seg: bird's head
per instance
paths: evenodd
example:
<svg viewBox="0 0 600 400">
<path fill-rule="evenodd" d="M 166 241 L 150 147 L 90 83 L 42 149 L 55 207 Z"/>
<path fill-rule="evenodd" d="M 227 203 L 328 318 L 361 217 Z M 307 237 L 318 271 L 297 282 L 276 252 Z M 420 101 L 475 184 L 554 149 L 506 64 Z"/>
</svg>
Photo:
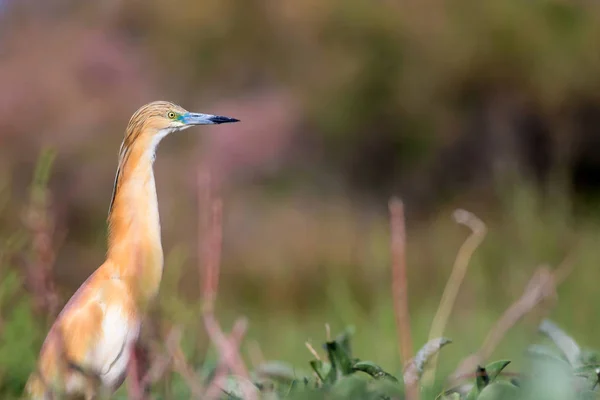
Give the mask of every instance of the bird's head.
<svg viewBox="0 0 600 400">
<path fill-rule="evenodd" d="M 119 151 L 119 160 L 109 212 L 111 212 L 117 191 L 119 187 L 120 178 L 128 161 L 133 158 L 135 166 L 141 157 L 148 156 L 150 160 L 154 162 L 155 150 L 162 138 L 173 132 L 183 130 L 196 125 L 209 125 L 238 122 L 238 119 L 216 115 L 190 112 L 175 104 L 165 101 L 155 101 L 142 106 L 132 115 L 126 129 L 124 138 Z"/>
<path fill-rule="evenodd" d="M 222 116 L 209 114 L 189 112 L 180 106 L 167 101 L 156 101 L 145 105 L 140 108 L 134 113 L 129 122 L 126 132 L 126 137 L 131 136 L 132 139 L 143 133 L 161 138 L 172 132 L 183 130 L 196 125 L 209 125 L 238 122 L 238 119 Z"/>
</svg>

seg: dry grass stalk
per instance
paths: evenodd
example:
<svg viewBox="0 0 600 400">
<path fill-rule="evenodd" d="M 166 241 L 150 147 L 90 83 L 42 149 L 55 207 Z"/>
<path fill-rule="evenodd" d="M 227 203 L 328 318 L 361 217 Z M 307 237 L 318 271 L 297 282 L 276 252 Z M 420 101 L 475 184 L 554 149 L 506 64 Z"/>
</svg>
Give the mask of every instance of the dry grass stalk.
<svg viewBox="0 0 600 400">
<path fill-rule="evenodd" d="M 173 356 L 173 369 L 183 377 L 191 391 L 192 398 L 202 399 L 204 388 L 199 382 L 199 380 L 195 372 L 192 367 L 190 367 L 185 358 L 185 356 L 178 342 L 177 344 L 172 345 L 174 346 L 169 351 Z"/>
<path fill-rule="evenodd" d="M 65 238 L 64 232 L 57 232 L 55 219 L 49 211 L 50 205 L 50 193 L 45 187 L 34 187 L 32 191 L 30 202 L 25 211 L 23 221 L 30 234 L 32 243 L 32 257 L 28 260 L 26 278 L 32 294 L 36 311 L 41 315 L 45 315 L 51 320 L 58 314 L 59 298 L 54 282 L 53 272 L 56 256 L 56 249 Z"/>
<path fill-rule="evenodd" d="M 251 384 L 248 372 L 240 355 L 239 348 L 247 328 L 247 321 L 243 318 L 237 320 L 232 330 L 231 334 L 228 339 L 223 333 L 211 314 L 205 315 L 205 322 L 209 336 L 217 348 L 220 358 L 214 377 L 210 385 L 205 392 L 204 398 L 209 399 L 217 399 L 223 390 L 222 386 L 227 377 L 228 370 L 239 378 L 243 383 L 242 391 L 244 392 L 244 399 L 252 399 L 256 398 L 256 388 Z"/>
<path fill-rule="evenodd" d="M 522 296 L 507 309 L 490 330 L 481 347 L 475 354 L 471 355 L 462 361 L 450 378 L 450 382 L 457 382 L 461 377 L 473 372 L 477 366 L 483 364 L 492 354 L 508 331 L 521 319 L 538 305 L 546 300 L 553 299 L 556 297 L 556 287 L 560 283 L 567 277 L 572 268 L 572 260 L 568 257 L 555 271 L 551 271 L 547 266 L 541 266 L 536 270 L 526 286 Z"/>
<path fill-rule="evenodd" d="M 451 274 L 446 285 L 439 305 L 431 326 L 428 340 L 432 340 L 439 337 L 442 337 L 460 288 L 464 279 L 471 258 L 474 252 L 482 242 L 486 234 L 487 229 L 484 223 L 473 214 L 465 210 L 459 209 L 453 213 L 455 221 L 470 228 L 472 232 L 460 248 L 454 263 Z M 422 380 L 424 386 L 429 386 L 434 382 L 437 365 L 437 353 L 429 362 L 429 368 L 426 369 L 423 375 Z"/>
<path fill-rule="evenodd" d="M 161 379 L 169 369 L 170 366 L 173 371 L 179 374 L 186 382 L 191 391 L 191 398 L 201 398 L 204 391 L 204 387 L 200 384 L 199 379 L 194 370 L 187 362 L 181 346 L 181 340 L 183 332 L 181 327 L 177 326 L 171 328 L 165 340 L 165 354 L 156 358 L 140 381 L 142 388 L 145 388 Z"/>
<path fill-rule="evenodd" d="M 202 279 L 201 285 L 205 311 L 213 311 L 218 288 L 222 235 L 222 202 L 219 198 L 214 199 L 211 192 L 211 181 L 209 173 L 204 173 L 199 175 L 199 201 L 203 204 L 209 205 L 210 213 L 207 214 L 202 212 L 203 207 L 199 207 L 199 229 L 203 237 L 203 245 L 198 247 L 200 248 L 199 260 L 203 260 L 204 268 L 201 268 L 200 275 Z"/>
<path fill-rule="evenodd" d="M 394 300 L 394 304 L 400 351 L 401 360 L 403 365 L 407 365 L 413 357 L 413 349 L 408 301 L 408 291 L 406 263 L 406 241 L 404 207 L 402 201 L 396 198 L 392 198 L 389 203 L 391 236 L 392 270 L 392 292 Z M 415 382 L 405 382 L 407 398 L 410 400 L 417 400 L 419 396 L 418 388 Z"/>
<path fill-rule="evenodd" d="M 305 341 L 305 345 L 309 351 L 316 359 L 320 361 L 322 360 L 318 353 L 311 344 L 307 341 L 306 343 Z"/>
<path fill-rule="evenodd" d="M 147 372 L 141 380 L 141 384 L 144 388 L 162 379 L 170 367 L 171 367 L 181 339 L 182 333 L 182 329 L 179 327 L 173 327 L 168 334 L 165 340 L 166 344 L 166 350 L 164 354 L 154 359 Z"/>
<path fill-rule="evenodd" d="M 222 202 L 220 198 L 213 198 L 210 189 L 210 177 L 207 173 L 199 177 L 199 198 L 210 206 L 210 218 L 201 218 L 200 224 L 205 228 L 203 252 L 204 268 L 199 274 L 203 276 L 202 293 L 204 305 L 203 310 L 203 320 L 209 337 L 217 349 L 220 359 L 214 379 L 203 394 L 202 398 L 216 398 L 221 393 L 223 382 L 226 378 L 229 370 L 241 379 L 244 399 L 255 399 L 257 388 L 250 382 L 248 372 L 239 351 L 240 345 L 247 328 L 247 320 L 243 318 L 237 320 L 229 338 L 225 336 L 214 315 L 214 305 L 218 289 L 222 242 Z"/>
<path fill-rule="evenodd" d="M 404 372 L 403 376 L 405 384 L 408 383 L 413 384 L 417 384 L 424 369 L 430 359 L 441 350 L 441 348 L 450 343 L 451 343 L 450 339 L 444 338 L 437 338 L 428 342 L 419 350 L 414 358 L 404 368 Z"/>
</svg>

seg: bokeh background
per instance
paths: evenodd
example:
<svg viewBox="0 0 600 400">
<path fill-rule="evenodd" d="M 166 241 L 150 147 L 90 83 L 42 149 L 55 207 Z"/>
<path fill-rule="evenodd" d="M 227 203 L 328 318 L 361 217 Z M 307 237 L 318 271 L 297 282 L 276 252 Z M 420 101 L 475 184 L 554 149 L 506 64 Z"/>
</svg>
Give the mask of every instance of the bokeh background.
<svg viewBox="0 0 600 400">
<path fill-rule="evenodd" d="M 356 326 L 355 353 L 394 371 L 401 369 L 391 295 L 388 205 L 390 196 L 400 196 L 406 205 L 410 311 L 415 349 L 424 342 L 457 252 L 470 231 L 451 220 L 455 208 L 466 208 L 484 221 L 490 231 L 473 258 L 445 334 L 454 340 L 440 357 L 441 369 L 449 372 L 463 356 L 475 351 L 496 319 L 520 294 L 535 268 L 543 263 L 555 268 L 568 254 L 574 254 L 574 270 L 560 287 L 549 316 L 586 346 L 598 346 L 599 329 L 600 233 L 600 3 L 570 0 L 425 0 L 275 0 L 168 0 L 83 2 L 62 0 L 5 0 L 0 3 L 0 387 L 6 396 L 20 392 L 54 313 L 104 259 L 107 214 L 119 148 L 128 119 L 140 105 L 157 99 L 171 100 L 188 109 L 237 117 L 242 123 L 185 131 L 162 142 L 155 165 L 166 261 L 164 282 L 152 318 L 158 332 L 178 323 L 184 327 L 184 346 L 190 359 L 200 362 L 208 343 L 200 318 L 200 260 L 198 172 L 210 170 L 223 201 L 224 225 L 221 277 L 217 306 L 219 319 L 228 330 L 236 316 L 247 316 L 250 323 L 242 354 L 249 360 L 260 350 L 265 359 L 282 360 L 304 368 L 311 356 L 303 343 L 322 343 L 327 322 L 335 334 L 350 324 Z M 536 339 L 536 316 L 521 321 L 506 337 L 494 355 L 518 361 L 526 344 Z M 46 151 L 54 152 L 46 192 L 35 185 L 36 168 Z"/>
</svg>

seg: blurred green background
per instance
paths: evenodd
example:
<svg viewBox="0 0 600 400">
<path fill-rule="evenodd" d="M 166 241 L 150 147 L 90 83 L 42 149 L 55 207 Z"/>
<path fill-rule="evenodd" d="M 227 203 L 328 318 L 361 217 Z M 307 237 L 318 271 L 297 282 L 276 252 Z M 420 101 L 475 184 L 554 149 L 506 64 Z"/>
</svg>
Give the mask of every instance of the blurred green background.
<svg viewBox="0 0 600 400">
<path fill-rule="evenodd" d="M 284 360 L 305 369 L 311 356 L 303 342 L 322 343 L 327 322 L 335 333 L 349 324 L 356 326 L 355 353 L 396 372 L 401 368 L 391 299 L 388 200 L 394 194 L 405 200 L 407 219 L 410 312 L 415 349 L 423 345 L 458 249 L 470 232 L 451 219 L 454 208 L 465 208 L 484 220 L 490 233 L 475 253 L 445 334 L 454 340 L 440 358 L 442 371 L 450 372 L 462 357 L 476 350 L 495 320 L 521 293 L 534 269 L 544 262 L 555 268 L 570 252 L 574 254 L 574 271 L 558 289 L 558 301 L 549 315 L 585 346 L 598 346 L 600 259 L 600 156 L 600 3 L 583 1 L 461 0 L 369 0 L 168 0 L 83 2 L 44 0 L 5 0 L 0 5 L 0 389 L 7 396 L 20 392 L 52 317 L 105 256 L 105 224 L 119 148 L 128 119 L 140 105 L 157 99 L 170 100 L 190 110 L 234 116 L 243 122 L 214 129 L 190 130 L 162 142 L 155 165 L 166 263 L 160 298 L 152 317 L 158 332 L 173 324 L 183 324 L 185 348 L 190 360 L 200 360 L 208 344 L 200 319 L 199 288 L 198 171 L 212 171 L 224 203 L 224 241 L 217 315 L 228 330 L 234 318 L 246 315 L 251 323 L 242 351 L 249 363 L 258 346 L 266 359 Z M 512 329 L 494 355 L 518 361 L 525 345 L 536 337 L 536 315 Z M 45 148 L 55 152 L 45 193 L 34 171 Z"/>
</svg>

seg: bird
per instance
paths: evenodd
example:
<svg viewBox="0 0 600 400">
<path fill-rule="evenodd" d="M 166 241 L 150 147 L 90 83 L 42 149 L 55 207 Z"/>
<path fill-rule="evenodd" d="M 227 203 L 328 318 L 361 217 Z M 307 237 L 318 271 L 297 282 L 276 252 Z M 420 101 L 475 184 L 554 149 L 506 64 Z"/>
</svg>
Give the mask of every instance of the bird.
<svg viewBox="0 0 600 400">
<path fill-rule="evenodd" d="M 105 260 L 85 281 L 72 296 L 53 322 L 41 347 L 34 371 L 30 374 L 25 387 L 25 397 L 32 400 L 50 400 L 58 394 L 67 399 L 82 398 L 89 400 L 115 392 L 126 379 L 133 380 L 128 391 L 135 398 L 142 398 L 139 382 L 140 365 L 135 351 L 143 318 L 148 307 L 158 294 L 164 264 L 158 203 L 153 168 L 157 147 L 167 135 L 198 125 L 212 125 L 238 122 L 238 119 L 217 115 L 190 112 L 169 101 L 155 101 L 142 106 L 131 116 L 119 151 L 118 164 L 108 214 L 107 250 Z"/>
</svg>

